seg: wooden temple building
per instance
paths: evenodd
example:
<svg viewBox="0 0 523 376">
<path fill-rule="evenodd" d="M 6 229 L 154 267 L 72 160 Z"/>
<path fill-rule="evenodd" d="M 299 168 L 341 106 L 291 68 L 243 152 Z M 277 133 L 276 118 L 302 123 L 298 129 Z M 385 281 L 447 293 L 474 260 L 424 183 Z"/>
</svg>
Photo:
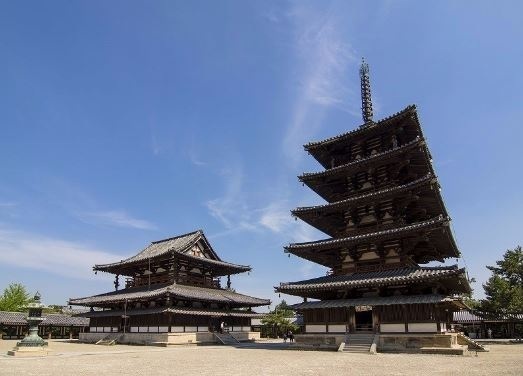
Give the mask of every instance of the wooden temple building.
<svg viewBox="0 0 523 376">
<path fill-rule="evenodd" d="M 300 281 L 282 283 L 275 288 L 276 292 L 302 297 L 304 302 L 292 306 L 304 317 L 305 333 L 296 337 L 297 342 L 335 346 L 365 332 L 369 342 L 375 341 L 379 350 L 409 351 L 426 347 L 453 347 L 457 340 L 446 335 L 455 311 L 464 308 L 460 295 L 471 291 L 465 270 L 457 266 L 443 267 L 422 265 L 460 256 L 449 225 L 450 219 L 441 196 L 439 183 L 432 164 L 432 158 L 425 140 L 415 106 L 410 106 L 387 118 L 377 121 L 373 120 L 368 66 L 364 61 L 360 69 L 363 123 L 359 128 L 325 140 L 306 144 L 304 149 L 324 167 L 320 172 L 305 173 L 298 178 L 327 202 L 316 206 L 300 207 L 292 211 L 293 215 L 328 235 L 326 239 L 310 242 L 289 244 L 284 251 L 331 269 L 326 276 Z"/>
<path fill-rule="evenodd" d="M 94 271 L 115 274 L 114 291 L 90 297 L 69 299 L 69 304 L 90 307 L 92 310 L 82 315 L 90 318 L 89 333 L 80 333 L 80 341 L 93 342 L 109 338 L 117 339 L 121 343 L 195 343 L 218 342 L 218 337 L 215 333 L 225 330 L 238 341 L 259 338 L 259 333 L 251 331 L 251 319 L 261 316 L 252 311 L 252 307 L 269 305 L 270 301 L 236 293 L 231 287 L 230 275 L 251 271 L 251 267 L 223 261 L 213 249 L 202 231 L 194 232 L 163 240 L 153 242 L 136 255 L 115 263 L 93 266 Z M 120 277 L 125 278 L 124 285 L 120 290 Z M 222 280 L 226 276 L 226 285 L 222 287 Z"/>
</svg>

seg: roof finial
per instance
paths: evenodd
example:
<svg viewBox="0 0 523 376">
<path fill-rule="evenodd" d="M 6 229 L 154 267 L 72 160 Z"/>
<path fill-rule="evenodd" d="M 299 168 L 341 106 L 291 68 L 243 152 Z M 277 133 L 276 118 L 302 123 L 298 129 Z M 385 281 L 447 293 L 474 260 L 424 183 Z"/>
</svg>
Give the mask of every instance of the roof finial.
<svg viewBox="0 0 523 376">
<path fill-rule="evenodd" d="M 364 58 L 362 58 L 362 63 L 360 69 L 361 90 L 362 104 L 362 112 L 363 120 L 365 124 L 372 123 L 373 111 L 372 105 L 370 84 L 369 71 L 369 65 L 366 63 Z"/>
</svg>

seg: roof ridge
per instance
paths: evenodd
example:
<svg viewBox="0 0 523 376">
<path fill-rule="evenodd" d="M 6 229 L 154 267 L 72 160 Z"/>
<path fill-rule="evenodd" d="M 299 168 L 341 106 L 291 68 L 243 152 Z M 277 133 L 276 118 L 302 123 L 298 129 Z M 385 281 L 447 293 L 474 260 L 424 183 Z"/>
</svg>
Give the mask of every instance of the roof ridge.
<svg viewBox="0 0 523 376">
<path fill-rule="evenodd" d="M 172 240 L 176 239 L 193 235 L 198 234 L 203 234 L 203 230 L 199 229 L 185 234 L 179 235 L 176 236 L 163 239 L 150 242 L 152 243 L 150 244 L 155 244 Z"/>
</svg>

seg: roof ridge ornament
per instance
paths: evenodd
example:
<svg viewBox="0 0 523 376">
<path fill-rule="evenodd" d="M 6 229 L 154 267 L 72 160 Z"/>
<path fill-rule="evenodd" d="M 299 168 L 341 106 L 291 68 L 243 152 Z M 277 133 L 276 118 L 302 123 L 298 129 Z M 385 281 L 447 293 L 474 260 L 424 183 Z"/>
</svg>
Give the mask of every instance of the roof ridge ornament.
<svg viewBox="0 0 523 376">
<path fill-rule="evenodd" d="M 370 126 L 373 122 L 373 110 L 371 96 L 370 80 L 369 71 L 369 65 L 366 63 L 365 58 L 362 58 L 362 62 L 360 68 L 361 95 L 362 103 L 362 115 L 364 123 L 362 127 Z"/>
</svg>

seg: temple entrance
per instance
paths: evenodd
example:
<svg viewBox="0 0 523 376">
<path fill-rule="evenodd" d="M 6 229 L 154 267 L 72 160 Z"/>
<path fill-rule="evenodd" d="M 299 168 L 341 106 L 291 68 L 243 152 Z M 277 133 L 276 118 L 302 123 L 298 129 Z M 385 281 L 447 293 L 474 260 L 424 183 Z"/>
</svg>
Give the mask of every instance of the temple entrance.
<svg viewBox="0 0 523 376">
<path fill-rule="evenodd" d="M 373 325 L 372 306 L 356 306 L 355 313 L 355 330 L 358 332 L 369 332 L 373 331 Z"/>
</svg>

